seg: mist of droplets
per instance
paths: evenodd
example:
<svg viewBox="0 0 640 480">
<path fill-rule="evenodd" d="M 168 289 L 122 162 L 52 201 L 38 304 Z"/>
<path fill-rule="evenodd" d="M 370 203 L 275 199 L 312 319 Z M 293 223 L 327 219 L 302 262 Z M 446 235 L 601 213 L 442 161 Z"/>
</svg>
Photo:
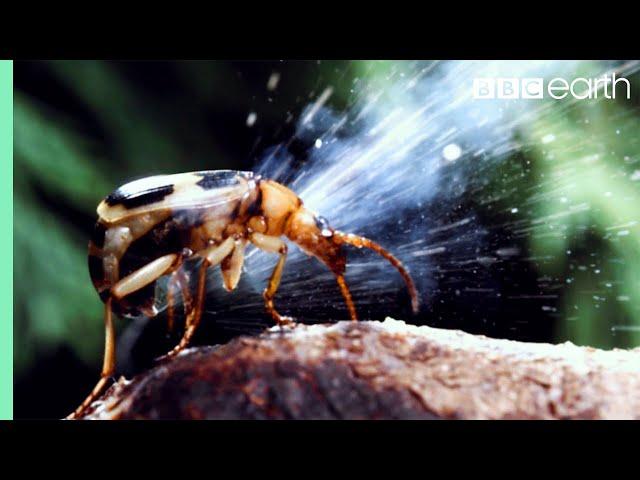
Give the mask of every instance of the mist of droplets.
<svg viewBox="0 0 640 480">
<path fill-rule="evenodd" d="M 454 294 L 501 295 L 500 290 L 479 281 L 476 286 L 456 287 L 456 281 L 461 271 L 480 271 L 483 267 L 507 261 L 536 261 L 513 242 L 516 237 L 529 234 L 534 227 L 553 218 L 525 216 L 522 212 L 541 200 L 534 190 L 523 205 L 519 189 L 519 174 L 506 174 L 502 191 L 490 193 L 483 190 L 498 165 L 533 145 L 519 134 L 521 129 L 543 116 L 572 109 L 573 102 L 567 99 L 560 110 L 549 102 L 529 100 L 479 100 L 473 98 L 472 79 L 483 77 L 529 77 L 572 76 L 577 70 L 595 77 L 615 69 L 624 74 L 637 70 L 637 64 L 589 63 L 586 67 L 579 62 L 501 62 L 463 61 L 455 62 L 403 62 L 389 72 L 384 82 L 370 82 L 365 78 L 354 80 L 347 108 L 341 110 L 330 106 L 337 87 L 327 84 L 298 116 L 295 137 L 309 144 L 308 159 L 300 166 L 287 149 L 288 143 L 276 145 L 262 153 L 254 171 L 285 184 L 299 194 L 308 208 L 327 218 L 334 228 L 371 237 L 398 256 L 408 266 L 418 286 L 423 304 L 428 305 L 435 289 L 449 288 Z M 346 315 L 338 304 L 340 297 L 332 275 L 321 265 L 292 246 L 281 285 L 282 296 L 304 305 L 308 311 L 329 308 Z M 401 279 L 385 261 L 372 253 L 350 252 L 346 278 L 359 304 L 387 302 L 385 295 L 403 288 Z M 276 261 L 275 256 L 249 248 L 243 281 L 256 293 L 236 301 L 231 309 L 262 308 L 261 292 Z M 462 206 L 462 200 L 471 198 L 482 207 L 506 203 L 505 215 L 514 217 L 499 225 L 486 225 L 470 205 Z M 542 288 L 522 297 L 557 298 L 549 283 L 561 284 L 569 279 L 542 280 Z M 560 215 L 577 215 L 589 209 L 590 205 L 570 203 L 563 196 L 566 207 Z M 535 141 L 538 146 L 552 146 L 559 132 L 548 132 Z M 266 85 L 270 91 L 277 87 L 281 75 L 273 73 Z M 498 227 L 511 235 L 497 237 L 490 233 Z M 570 177 L 544 180 L 549 182 L 570 183 Z M 248 113 L 247 126 L 254 124 L 256 114 Z M 553 314 L 552 302 L 542 311 Z M 621 227 L 611 234 L 622 235 L 626 229 Z M 640 179 L 639 170 L 630 179 Z M 519 202 L 508 205 L 510 197 Z"/>
</svg>

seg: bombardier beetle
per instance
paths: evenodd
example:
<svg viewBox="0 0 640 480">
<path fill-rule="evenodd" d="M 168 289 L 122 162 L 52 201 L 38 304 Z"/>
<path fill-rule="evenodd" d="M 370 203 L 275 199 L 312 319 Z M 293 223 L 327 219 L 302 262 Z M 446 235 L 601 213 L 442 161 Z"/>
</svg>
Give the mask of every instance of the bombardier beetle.
<svg viewBox="0 0 640 480">
<path fill-rule="evenodd" d="M 175 296 L 179 292 L 182 296 L 186 318 L 183 338 L 167 355 L 172 358 L 188 345 L 201 319 L 206 289 L 207 269 L 220 265 L 224 288 L 229 291 L 235 289 L 241 275 L 245 248 L 249 242 L 262 250 L 279 254 L 279 258 L 263 294 L 266 310 L 278 325 L 294 323 L 291 318 L 280 315 L 274 305 L 274 296 L 279 285 L 287 254 L 287 245 L 281 237 L 286 237 L 309 255 L 318 258 L 334 273 L 351 318 L 357 320 L 356 310 L 345 280 L 346 256 L 342 247 L 346 244 L 373 250 L 390 262 L 401 274 L 408 288 L 414 312 L 418 311 L 418 296 L 412 278 L 399 260 L 372 240 L 332 229 L 326 220 L 305 208 L 301 199 L 291 190 L 277 182 L 246 171 L 218 170 L 154 176 L 127 183 L 106 197 L 97 208 L 98 218 L 89 245 L 88 263 L 91 279 L 104 304 L 105 344 L 103 367 L 100 380 L 86 399 L 68 418 L 78 418 L 103 391 L 115 369 L 115 347 L 114 314 L 130 317 L 157 315 L 155 281 L 167 275 L 167 313 L 171 322 L 174 314 Z M 195 292 L 189 292 L 189 281 L 181 267 L 185 261 L 195 257 L 202 260 L 198 269 Z"/>
</svg>

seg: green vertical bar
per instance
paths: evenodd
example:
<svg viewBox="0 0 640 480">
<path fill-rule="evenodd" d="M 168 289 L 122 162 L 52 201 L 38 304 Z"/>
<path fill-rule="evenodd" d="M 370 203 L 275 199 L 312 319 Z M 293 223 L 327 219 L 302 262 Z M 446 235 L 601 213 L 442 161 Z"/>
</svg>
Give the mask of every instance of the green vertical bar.
<svg viewBox="0 0 640 480">
<path fill-rule="evenodd" d="M 0 212 L 1 216 L 0 227 L 0 254 L 2 259 L 0 273 L 0 419 L 13 419 L 13 413 L 13 62 L 9 60 L 0 60 L 0 180 L 5 186 L 0 187 Z"/>
</svg>

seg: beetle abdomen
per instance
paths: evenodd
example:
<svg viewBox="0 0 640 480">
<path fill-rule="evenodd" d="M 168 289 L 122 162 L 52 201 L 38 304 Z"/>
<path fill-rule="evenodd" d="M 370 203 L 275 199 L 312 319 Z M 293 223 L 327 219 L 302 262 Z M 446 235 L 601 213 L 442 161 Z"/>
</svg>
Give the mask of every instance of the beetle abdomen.
<svg viewBox="0 0 640 480">
<path fill-rule="evenodd" d="M 89 244 L 89 270 L 94 285 L 103 301 L 108 300 L 112 288 L 123 278 L 159 258 L 171 254 L 177 254 L 183 260 L 187 257 L 225 239 L 229 235 L 246 235 L 245 224 L 252 213 L 261 209 L 262 199 L 259 179 L 250 172 L 224 171 L 202 171 L 183 174 L 152 177 L 135 181 L 120 187 L 107 197 L 98 207 L 99 218 Z M 112 307 L 116 313 L 127 316 L 155 315 L 155 281 L 119 299 L 113 298 Z"/>
<path fill-rule="evenodd" d="M 176 211 L 167 218 L 159 222 L 142 235 L 130 241 L 125 248 L 119 245 L 127 235 L 118 235 L 118 230 L 131 231 L 132 223 L 106 226 L 100 222 L 97 223 L 89 247 L 89 270 L 94 285 L 104 302 L 108 297 L 110 289 L 121 279 L 141 268 L 156 259 L 165 255 L 176 253 L 185 258 L 207 246 L 209 241 L 220 242 L 224 237 L 225 231 L 238 208 L 236 201 L 214 209 L 193 209 Z M 112 303 L 116 314 L 133 317 L 142 315 L 155 316 L 155 281 L 142 289 Z M 112 252 L 123 251 L 119 257 Z"/>
<path fill-rule="evenodd" d="M 193 217 L 186 222 L 183 217 L 173 215 L 155 225 L 146 233 L 128 244 L 119 259 L 114 253 L 121 249 L 113 244 L 122 240 L 117 236 L 113 234 L 114 229 L 128 229 L 122 225 L 106 227 L 100 222 L 97 223 L 89 247 L 89 270 L 94 286 L 104 302 L 109 296 L 110 290 L 118 281 L 159 257 L 172 253 L 180 253 L 190 245 L 190 231 L 193 226 Z M 141 289 L 113 302 L 112 307 L 117 314 L 133 317 L 143 315 L 154 316 L 155 312 L 154 306 L 155 298 L 155 281 Z"/>
</svg>

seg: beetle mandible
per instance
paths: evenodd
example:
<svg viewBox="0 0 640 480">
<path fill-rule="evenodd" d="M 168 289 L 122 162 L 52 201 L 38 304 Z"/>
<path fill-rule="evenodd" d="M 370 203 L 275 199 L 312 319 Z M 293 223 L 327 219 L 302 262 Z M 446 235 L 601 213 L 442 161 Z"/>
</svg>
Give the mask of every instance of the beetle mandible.
<svg viewBox="0 0 640 480">
<path fill-rule="evenodd" d="M 287 245 L 281 237 L 286 237 L 309 255 L 318 258 L 334 273 L 352 320 L 357 320 L 355 306 L 344 278 L 346 259 L 342 246 L 346 244 L 373 250 L 390 262 L 401 274 L 408 288 L 414 312 L 418 311 L 418 296 L 411 276 L 397 258 L 372 240 L 332 229 L 326 220 L 305 208 L 301 199 L 291 190 L 279 183 L 245 171 L 219 170 L 147 177 L 124 185 L 106 197 L 97 208 L 98 218 L 89 246 L 89 270 L 94 285 L 105 305 L 105 345 L 103 366 L 99 382 L 81 405 L 68 418 L 78 418 L 100 394 L 115 371 L 115 337 L 113 313 L 132 318 L 143 314 L 152 317 L 158 313 L 155 304 L 155 283 L 161 277 L 168 276 L 167 308 L 170 322 L 174 314 L 174 294 L 181 291 L 186 315 L 185 330 L 181 340 L 167 355 L 173 357 L 188 345 L 201 319 L 204 302 L 207 269 L 220 264 L 224 287 L 230 292 L 237 286 L 242 270 L 245 248 L 249 242 L 262 250 L 279 254 L 279 258 L 263 294 L 266 310 L 278 325 L 292 323 L 292 319 L 279 314 L 274 305 L 274 297 L 279 285 L 287 254 Z M 194 257 L 202 259 L 198 272 L 196 292 L 189 292 L 188 282 L 181 267 L 185 260 Z"/>
</svg>

